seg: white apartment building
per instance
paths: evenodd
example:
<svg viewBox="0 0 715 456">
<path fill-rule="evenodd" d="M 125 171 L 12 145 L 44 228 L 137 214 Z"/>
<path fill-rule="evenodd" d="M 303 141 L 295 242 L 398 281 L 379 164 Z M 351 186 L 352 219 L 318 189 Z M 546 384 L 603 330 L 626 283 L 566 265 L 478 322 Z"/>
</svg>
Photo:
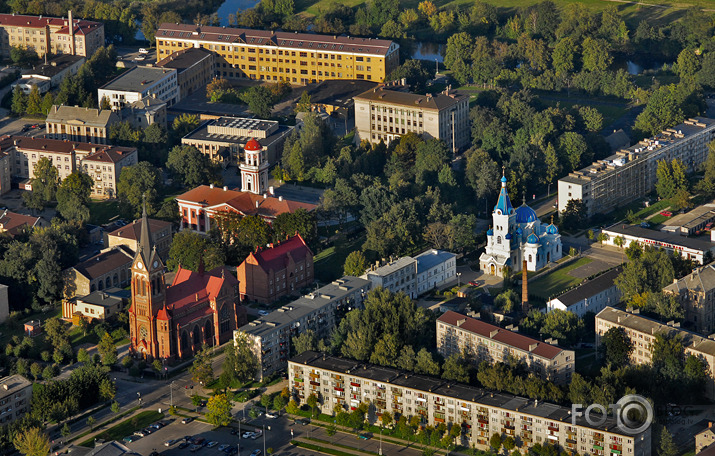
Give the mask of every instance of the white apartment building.
<svg viewBox="0 0 715 456">
<path fill-rule="evenodd" d="M 588 311 L 596 314 L 602 310 L 607 306 L 615 306 L 620 302 L 621 296 L 620 290 L 616 287 L 615 282 L 616 277 L 622 272 L 622 268 L 618 267 L 605 273 L 582 284 L 577 287 L 547 301 L 547 313 L 556 309 L 571 312 L 582 318 Z"/>
<path fill-rule="evenodd" d="M 564 211 L 569 200 L 582 200 L 589 216 L 609 211 L 646 195 L 655 188 L 657 167 L 660 160 L 670 162 L 674 159 L 680 159 L 691 172 L 696 170 L 708 158 L 708 145 L 715 137 L 715 120 L 697 116 L 662 132 L 654 137 L 643 140 L 634 146 L 619 151 L 582 169 L 571 173 L 558 181 L 558 211 Z"/>
<path fill-rule="evenodd" d="M 680 328 L 678 323 L 670 322 L 666 324 L 657 321 L 640 315 L 637 309 L 630 312 L 611 307 L 607 307 L 596 315 L 595 323 L 596 335 L 596 345 L 600 345 L 601 337 L 611 328 L 615 327 L 624 329 L 627 336 L 631 339 L 634 349 L 630 356 L 632 364 L 644 364 L 652 362 L 652 346 L 658 333 L 682 335 L 686 356 L 691 354 L 705 361 L 708 366 L 709 375 L 706 381 L 706 388 L 705 395 L 711 399 L 715 398 L 715 340 L 697 334 Z"/>
<path fill-rule="evenodd" d="M 359 140 L 366 140 L 373 144 L 383 142 L 387 144 L 410 131 L 421 135 L 427 139 L 432 138 L 443 140 L 454 153 L 468 146 L 470 138 L 468 96 L 458 94 L 448 89 L 436 95 L 419 95 L 399 90 L 392 90 L 399 87 L 382 85 L 354 97 L 355 123 Z"/>
<path fill-rule="evenodd" d="M 266 376 L 286 368 L 291 348 L 292 338 L 310 329 L 319 337 L 325 337 L 336 325 L 335 310 L 348 311 L 362 305 L 363 300 L 371 288 L 371 282 L 360 278 L 345 276 L 276 310 L 249 323 L 234 331 L 234 343 L 244 339 L 241 335 L 247 335 L 252 344 L 252 349 L 258 358 L 261 369 L 257 372 L 257 377 L 260 381 Z"/>
<path fill-rule="evenodd" d="M 448 311 L 437 319 L 436 326 L 437 349 L 445 359 L 454 354 L 469 353 L 477 364 L 485 360 L 491 363 L 504 362 L 508 355 L 524 362 L 530 371 L 542 378 L 557 383 L 568 383 L 575 370 L 575 351 L 560 348 L 549 340 L 543 342 L 518 333 L 518 329 L 502 328 L 456 312 Z"/>
<path fill-rule="evenodd" d="M 457 280 L 456 261 L 456 254 L 441 250 L 431 249 L 422 253 L 415 257 L 417 264 L 417 281 L 416 286 L 418 295 L 426 293 L 434 289 L 442 287 Z"/>
<path fill-rule="evenodd" d="M 520 445 L 521 454 L 526 454 L 529 448 L 537 445 L 557 445 L 570 454 L 641 456 L 651 456 L 651 444 L 650 427 L 638 435 L 631 435 L 620 430 L 614 417 L 606 416 L 602 424 L 590 424 L 582 417 L 573 418 L 571 409 L 553 404 L 491 391 L 438 378 L 421 375 L 310 351 L 292 358 L 288 364 L 289 387 L 303 405 L 312 393 L 322 399 L 317 402 L 321 412 L 331 414 L 339 407 L 347 411 L 356 409 L 361 403 L 371 403 L 367 418 L 375 423 L 383 413 L 390 412 L 393 416 L 420 417 L 423 425 L 455 424 L 462 427 L 458 444 L 483 450 L 489 449 L 489 439 L 495 433 L 514 438 Z"/>
<path fill-rule="evenodd" d="M 414 300 L 417 296 L 416 288 L 417 266 L 417 261 L 413 258 L 406 256 L 393 261 L 392 259 L 387 263 L 382 265 L 378 262 L 375 266 L 371 267 L 361 278 L 372 281 L 372 288 L 382 287 L 394 293 L 402 292 Z"/>
<path fill-rule="evenodd" d="M 603 243 L 606 245 L 616 246 L 616 238 L 623 238 L 623 249 L 627 248 L 633 241 L 644 247 L 649 246 L 665 250 L 670 253 L 676 252 L 684 258 L 688 260 L 694 260 L 700 264 L 704 264 L 705 258 L 708 253 L 715 253 L 715 245 L 710 242 L 695 238 L 690 238 L 667 232 L 651 230 L 637 225 L 615 224 L 607 228 L 604 228 L 602 232 L 606 235 L 606 239 Z"/>
<path fill-rule="evenodd" d="M 160 68 L 144 66 L 137 66 L 125 72 L 98 89 L 98 99 L 108 98 L 113 111 L 117 111 L 129 104 L 140 101 L 145 98 L 154 96 L 170 106 L 180 101 L 180 96 L 176 69 L 168 68 Z"/>
</svg>

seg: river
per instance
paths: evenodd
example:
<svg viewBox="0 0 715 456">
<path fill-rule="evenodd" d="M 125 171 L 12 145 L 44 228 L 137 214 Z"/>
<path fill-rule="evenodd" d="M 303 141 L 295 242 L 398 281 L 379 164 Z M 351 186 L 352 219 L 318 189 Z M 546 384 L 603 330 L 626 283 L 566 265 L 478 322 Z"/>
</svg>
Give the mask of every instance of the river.
<svg viewBox="0 0 715 456">
<path fill-rule="evenodd" d="M 252 8 L 258 4 L 260 0 L 226 0 L 219 8 L 217 11 L 221 26 L 229 26 L 229 15 L 235 15 L 237 11 L 241 11 Z"/>
</svg>

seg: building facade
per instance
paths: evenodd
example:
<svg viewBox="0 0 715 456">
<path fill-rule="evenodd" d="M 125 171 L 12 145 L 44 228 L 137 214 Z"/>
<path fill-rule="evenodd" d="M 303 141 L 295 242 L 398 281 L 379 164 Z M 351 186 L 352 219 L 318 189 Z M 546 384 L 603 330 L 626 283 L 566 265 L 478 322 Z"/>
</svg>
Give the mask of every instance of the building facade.
<svg viewBox="0 0 715 456">
<path fill-rule="evenodd" d="M 12 237 L 25 231 L 29 231 L 36 227 L 44 225 L 41 217 L 30 216 L 30 215 L 16 213 L 5 209 L 0 212 L 0 233 L 7 233 Z"/>
<path fill-rule="evenodd" d="M 47 137 L 51 139 L 76 141 L 99 144 L 108 144 L 109 126 L 120 121 L 119 115 L 110 110 L 102 110 L 77 106 L 53 105 L 46 119 L 46 125 Z"/>
<path fill-rule="evenodd" d="M 260 195 L 268 191 L 268 174 L 269 164 L 262 146 L 253 138 L 248 141 L 244 147 L 244 159 L 239 166 L 241 178 L 241 188 L 243 192 L 248 192 Z"/>
<path fill-rule="evenodd" d="M 484 360 L 491 363 L 506 362 L 507 357 L 512 357 L 524 363 L 531 372 L 545 380 L 553 381 L 558 384 L 569 383 L 575 370 L 575 353 L 571 350 L 566 350 L 555 345 L 525 336 L 509 329 L 505 329 L 453 311 L 448 311 L 438 318 L 436 323 L 437 347 L 440 354 L 446 358 L 454 354 L 469 354 L 477 365 Z"/>
<path fill-rule="evenodd" d="M 16 374 L 0 379 L 0 423 L 7 424 L 17 420 L 27 414 L 30 410 L 32 394 L 32 382 L 20 375 Z"/>
<path fill-rule="evenodd" d="M 180 100 L 177 75 L 177 70 L 169 68 L 160 68 L 144 66 L 137 66 L 125 72 L 98 89 L 98 98 L 101 102 L 105 97 L 109 102 L 113 111 L 117 111 L 132 103 L 140 101 L 145 98 L 154 96 L 171 106 Z"/>
<path fill-rule="evenodd" d="M 141 234 L 141 218 L 132 223 L 105 234 L 104 243 L 105 247 L 111 247 L 123 245 L 128 247 L 135 253 L 138 251 Z M 153 219 L 148 219 L 148 224 L 152 239 L 153 244 L 162 260 L 167 260 L 173 236 L 172 223 L 161 220 Z"/>
<path fill-rule="evenodd" d="M 434 289 L 438 289 L 457 280 L 456 259 L 456 254 L 441 250 L 431 249 L 422 253 L 415 257 L 417 264 L 417 273 L 416 290 L 418 295 L 426 293 Z"/>
<path fill-rule="evenodd" d="M 581 200 L 589 217 L 597 213 L 604 213 L 647 195 L 655 188 L 658 161 L 664 160 L 670 162 L 674 159 L 681 159 L 689 172 L 695 171 L 708 158 L 708 145 L 715 137 L 715 120 L 701 117 L 696 117 L 666 130 L 652 138 L 645 139 L 636 145 L 619 151 L 615 154 L 572 173 L 558 181 L 558 211 L 563 212 L 569 200 Z"/>
<path fill-rule="evenodd" d="M 132 251 L 119 246 L 104 251 L 64 271 L 64 299 L 71 299 L 77 296 L 85 296 L 95 291 L 101 291 L 106 288 L 125 287 L 130 283 L 130 270 L 132 259 Z"/>
<path fill-rule="evenodd" d="M 208 121 L 182 138 L 182 144 L 192 145 L 214 162 L 225 166 L 237 166 L 245 161 L 245 147 L 250 140 L 259 143 L 264 153 L 264 157 L 269 166 L 275 165 L 281 158 L 284 143 L 294 128 L 281 125 L 276 121 L 233 117 L 223 117 Z"/>
<path fill-rule="evenodd" d="M 85 62 L 87 58 L 76 55 L 61 55 L 45 63 L 39 64 L 30 71 L 22 75 L 22 79 L 11 86 L 14 89 L 18 84 L 27 95 L 32 89 L 32 85 L 38 85 L 38 89 L 41 94 L 46 92 L 51 89 L 58 88 L 63 80 L 70 76 L 76 75 L 80 68 Z M 28 81 L 38 81 L 34 83 Z"/>
<path fill-rule="evenodd" d="M 665 287 L 662 291 L 676 296 L 685 313 L 685 320 L 695 331 L 708 335 L 715 331 L 715 266 L 711 264 L 695 269 L 681 279 L 674 279 L 674 283 Z"/>
<path fill-rule="evenodd" d="M 261 195 L 235 190 L 229 190 L 226 186 L 222 188 L 211 185 L 200 186 L 176 197 L 181 217 L 181 229 L 189 229 L 201 234 L 209 233 L 212 225 L 218 223 L 215 219 L 227 213 L 234 213 L 240 216 L 251 215 L 257 215 L 270 223 L 281 213 L 294 212 L 299 209 L 310 211 L 316 209 L 316 205 L 286 199 L 281 196 L 277 197 L 265 193 Z"/>
<path fill-rule="evenodd" d="M 447 90 L 434 96 L 430 95 L 420 95 L 393 89 L 387 86 L 379 86 L 353 98 L 355 113 L 355 125 L 359 139 L 368 141 L 373 144 L 383 143 L 388 144 L 406 133 L 413 132 L 422 136 L 426 139 L 433 138 L 444 141 L 454 153 L 468 146 L 470 140 L 468 96 Z"/>
<path fill-rule="evenodd" d="M 78 297 L 74 300 L 65 300 L 63 303 L 63 318 L 74 321 L 74 319 L 80 316 L 89 320 L 94 320 L 103 321 L 115 317 L 128 306 L 130 296 L 127 291 L 117 288 L 106 288 L 102 291 L 95 291 L 86 296 Z"/>
<path fill-rule="evenodd" d="M 156 63 L 156 67 L 167 68 L 172 68 L 178 70 L 177 79 L 181 98 L 184 98 L 198 90 L 205 89 L 207 85 L 213 78 L 215 74 L 216 61 L 214 53 L 205 49 L 198 47 L 192 47 L 183 49 L 173 53 Z"/>
<path fill-rule="evenodd" d="M 633 456 L 649 456 L 651 452 L 650 427 L 637 436 L 620 431 L 613 416 L 607 416 L 601 425 L 590 424 L 582 417 L 572 417 L 571 409 L 553 404 L 495 392 L 438 378 L 425 376 L 315 352 L 307 351 L 289 360 L 288 373 L 289 387 L 302 405 L 312 393 L 322 399 L 317 403 L 321 412 L 331 414 L 336 410 L 355 410 L 361 403 L 371 403 L 368 421 L 375 422 L 387 411 L 393 416 L 419 417 L 421 425 L 437 426 L 441 424 L 462 426 L 457 444 L 482 450 L 490 450 L 489 439 L 494 434 L 511 437 L 522 444 L 519 450 L 524 455 L 534 445 L 557 445 L 566 452 L 595 455 L 617 454 Z"/>
<path fill-rule="evenodd" d="M 233 331 L 247 321 L 245 308 L 240 304 L 238 281 L 224 265 L 205 272 L 202 261 L 195 272 L 179 267 L 170 286 L 165 281 L 165 267 L 151 239 L 148 219 L 145 208 L 141 221 L 141 233 L 137 252 L 131 264 L 131 306 L 129 310 L 130 352 L 148 360 L 157 359 L 168 362 L 189 358 L 202 349 L 203 345 L 217 346 L 231 340 Z"/>
<path fill-rule="evenodd" d="M 634 348 L 630 356 L 632 364 L 647 364 L 652 362 L 652 348 L 657 334 L 673 334 L 680 335 L 685 349 L 685 355 L 693 355 L 707 363 L 708 377 L 706 381 L 705 394 L 710 399 L 715 398 L 715 340 L 704 337 L 693 332 L 681 329 L 677 323 L 665 324 L 640 315 L 637 310 L 630 312 L 611 307 L 607 307 L 596 315 L 595 325 L 596 333 L 596 346 L 600 345 L 601 337 L 611 328 L 622 328 L 633 343 Z"/>
<path fill-rule="evenodd" d="M 314 282 L 313 254 L 301 236 L 297 235 L 276 244 L 271 244 L 266 248 L 259 248 L 254 252 L 250 253 L 237 269 L 241 299 L 269 304 L 286 295 L 294 294 Z"/>
<path fill-rule="evenodd" d="M 535 211 L 525 204 L 515 209 L 512 205 L 507 192 L 507 177 L 501 176 L 501 188 L 497 203 L 493 212 L 493 227 L 488 228 L 487 235 L 486 251 L 480 256 L 480 268 L 486 274 L 503 277 L 506 266 L 513 272 L 518 272 L 522 270 L 523 260 L 526 260 L 527 271 L 536 271 L 544 267 L 549 263 L 557 261 L 563 256 L 561 238 L 557 227 L 552 223 L 545 227 L 538 218 Z"/>
<path fill-rule="evenodd" d="M 715 246 L 711 242 L 693 238 L 689 238 L 676 234 L 648 229 L 637 225 L 616 224 L 602 230 L 606 238 L 602 244 L 618 247 L 617 242 L 618 237 L 622 239 L 624 249 L 628 247 L 633 241 L 639 244 L 643 247 L 650 246 L 655 248 L 662 249 L 670 253 L 677 253 L 687 260 L 692 260 L 700 264 L 704 264 L 708 256 L 711 256 L 715 251 Z"/>
<path fill-rule="evenodd" d="M 276 310 L 241 327 L 234 335 L 234 343 L 248 343 L 258 359 L 260 367 L 257 371 L 257 378 L 261 379 L 286 368 L 291 350 L 292 338 L 310 329 L 320 338 L 328 336 L 330 332 L 337 325 L 336 311 L 348 311 L 362 305 L 364 298 L 371 288 L 371 282 L 355 277 L 345 276 Z"/>
<path fill-rule="evenodd" d="M 18 47 L 33 50 L 41 57 L 49 52 L 54 55 L 67 54 L 89 57 L 98 49 L 105 45 L 104 24 L 100 22 L 73 19 L 71 10 L 66 18 L 21 15 L 11 14 L 0 14 L 0 50 L 4 58 L 9 58 L 11 47 Z"/>
<path fill-rule="evenodd" d="M 138 163 L 138 149 L 114 146 L 108 146 L 86 156 L 81 162 L 82 170 L 92 178 L 93 184 L 91 196 L 95 198 L 114 198 L 117 194 L 117 186 L 122 169 L 128 166 Z"/>
<path fill-rule="evenodd" d="M 417 270 L 417 261 L 409 256 L 405 256 L 395 260 L 391 259 L 387 262 L 383 264 L 379 262 L 368 270 L 361 278 L 369 280 L 372 284 L 372 288 L 382 287 L 393 293 L 397 293 L 402 292 L 414 300 L 417 296 L 416 286 Z"/>
<path fill-rule="evenodd" d="M 267 30 L 259 30 L 166 23 L 162 23 L 156 33 L 157 60 L 161 60 L 178 51 L 188 48 L 204 48 L 216 54 L 216 75 L 225 78 L 238 78 L 277 82 L 282 81 L 303 85 L 330 79 L 360 79 L 381 82 L 399 65 L 399 45 L 388 40 L 302 33 L 278 32 Z"/>
<path fill-rule="evenodd" d="M 155 93 L 151 95 L 124 105 L 119 112 L 122 121 L 128 121 L 135 129 L 143 129 L 154 124 L 158 124 L 165 128 L 167 125 L 167 102 L 160 100 Z"/>
<path fill-rule="evenodd" d="M 555 310 L 559 310 L 571 312 L 582 318 L 588 311 L 596 314 L 602 310 L 607 306 L 616 306 L 620 301 L 621 297 L 621 293 L 615 284 L 616 277 L 622 272 L 622 268 L 617 267 L 597 277 L 587 281 L 575 288 L 554 298 L 550 299 L 547 303 L 547 313 Z"/>
</svg>

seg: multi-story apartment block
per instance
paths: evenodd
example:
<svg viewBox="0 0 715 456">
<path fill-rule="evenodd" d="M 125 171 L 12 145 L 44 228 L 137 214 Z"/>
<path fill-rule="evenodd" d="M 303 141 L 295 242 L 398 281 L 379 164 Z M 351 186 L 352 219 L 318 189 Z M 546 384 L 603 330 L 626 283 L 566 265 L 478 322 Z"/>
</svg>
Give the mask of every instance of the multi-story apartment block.
<svg viewBox="0 0 715 456">
<path fill-rule="evenodd" d="M 281 157 L 285 141 L 293 130 L 293 127 L 281 125 L 276 121 L 233 117 L 220 117 L 220 118 L 208 121 L 181 139 L 182 144 L 192 145 L 214 162 L 228 165 L 236 166 L 244 160 L 244 148 L 250 139 L 255 139 L 262 147 L 267 161 L 271 167 L 275 165 Z"/>
<path fill-rule="evenodd" d="M 141 221 L 139 218 L 132 223 L 105 234 L 104 241 L 104 245 L 108 248 L 121 245 L 129 247 L 133 252 L 137 252 L 141 235 Z M 166 221 L 148 218 L 148 223 L 151 239 L 161 259 L 165 261 L 167 260 L 172 240 L 172 224 Z"/>
<path fill-rule="evenodd" d="M 35 138 L 20 136 L 5 136 L 0 138 L 0 150 L 14 155 L 14 162 L 12 172 L 13 176 L 23 179 L 34 179 L 34 167 L 41 158 L 48 158 L 57 169 L 61 181 L 75 171 L 83 171 L 90 175 L 93 180 L 92 196 L 102 198 L 113 198 L 116 194 L 116 186 L 122 168 L 138 163 L 138 154 L 135 148 L 102 145 L 41 138 Z M 24 189 L 31 190 L 31 184 L 25 184 Z"/>
<path fill-rule="evenodd" d="M 558 210 L 564 211 L 569 200 L 581 200 L 589 216 L 599 213 L 607 212 L 646 195 L 655 188 L 658 161 L 664 160 L 669 162 L 675 159 L 680 159 L 689 171 L 695 171 L 708 157 L 708 145 L 715 137 L 715 120 L 701 117 L 697 117 L 666 130 L 652 138 L 648 138 L 629 148 L 621 150 L 580 170 L 573 172 L 558 181 Z"/>
<path fill-rule="evenodd" d="M 0 196 L 8 192 L 12 189 L 12 178 L 13 164 L 14 158 L 12 153 L 9 153 L 3 150 L 0 150 Z"/>
<path fill-rule="evenodd" d="M 623 242 L 623 248 L 627 248 L 633 241 L 639 244 L 643 247 L 649 246 L 665 250 L 670 253 L 677 253 L 685 259 L 694 261 L 704 265 L 707 255 L 715 253 L 715 245 L 710 242 L 695 238 L 690 238 L 667 232 L 653 230 L 636 225 L 619 224 L 615 224 L 607 228 L 601 230 L 606 237 L 604 245 L 616 246 L 616 239 L 621 238 Z"/>
<path fill-rule="evenodd" d="M 267 30 L 202 26 L 187 24 L 162 23 L 156 33 L 157 60 L 161 60 L 182 49 L 196 47 L 206 49 L 216 54 L 216 75 L 226 78 L 242 78 L 275 82 L 284 81 L 296 84 L 305 84 L 319 82 L 330 79 L 358 79 L 382 82 L 399 64 L 399 44 L 388 40 L 302 33 L 278 32 Z"/>
<path fill-rule="evenodd" d="M 413 257 L 406 256 L 395 260 L 391 258 L 389 262 L 381 265 L 379 262 L 373 266 L 361 277 L 372 282 L 372 288 L 382 287 L 394 293 L 402 292 L 413 299 L 417 297 L 416 283 L 417 271 L 417 262 Z"/>
<path fill-rule="evenodd" d="M 113 111 L 117 111 L 131 103 L 139 101 L 147 97 L 155 96 L 160 100 L 171 106 L 180 100 L 180 96 L 176 69 L 170 68 L 160 68 L 145 66 L 137 66 L 125 72 L 98 89 L 98 100 L 106 98 L 109 102 Z"/>
<path fill-rule="evenodd" d="M 36 66 L 30 71 L 25 73 L 19 81 L 11 85 L 13 91 L 18 84 L 26 95 L 31 92 L 33 86 L 38 86 L 38 90 L 42 94 L 52 89 L 59 87 L 61 83 L 65 78 L 76 74 L 87 59 L 83 56 L 69 55 L 61 55 L 45 63 Z"/>
<path fill-rule="evenodd" d="M 0 423 L 7 424 L 20 418 L 30 411 L 30 406 L 32 394 L 32 383 L 22 376 L 17 374 L 0 379 Z"/>
<path fill-rule="evenodd" d="M 523 362 L 534 373 L 544 379 L 559 383 L 569 382 L 575 369 L 575 353 L 571 350 L 566 350 L 550 343 L 545 343 L 518 333 L 510 329 L 505 329 L 453 311 L 449 311 L 438 318 L 436 325 L 437 347 L 440 354 L 446 358 L 454 354 L 467 353 L 472 356 L 477 364 L 482 361 L 497 362 L 505 362 L 508 356 Z"/>
<path fill-rule="evenodd" d="M 635 436 L 620 429 L 614 417 L 608 415 L 601 424 L 590 424 L 582 417 L 572 417 L 572 410 L 562 406 L 491 391 L 438 378 L 425 376 L 314 352 L 307 351 L 291 359 L 288 364 L 289 387 L 303 404 L 312 393 L 319 397 L 318 406 L 323 413 L 332 414 L 337 407 L 352 411 L 362 403 L 371 403 L 368 419 L 374 422 L 387 411 L 394 416 L 419 417 L 424 425 L 454 424 L 462 427 L 458 444 L 483 450 L 489 449 L 489 439 L 494 433 L 510 437 L 523 443 L 519 449 L 524 454 L 534 445 L 556 445 L 573 454 L 647 456 L 651 454 L 650 428 Z"/>
<path fill-rule="evenodd" d="M 400 87 L 382 85 L 354 97 L 355 123 L 359 139 L 368 141 L 373 144 L 383 142 L 387 144 L 408 132 L 414 132 L 426 138 L 434 138 L 442 140 L 455 152 L 467 146 L 470 138 L 469 127 L 468 96 L 462 95 L 448 89 L 436 95 L 420 95 L 400 90 Z"/>
<path fill-rule="evenodd" d="M 105 45 L 104 24 L 99 22 L 72 19 L 72 11 L 68 11 L 68 18 L 63 18 L 19 15 L 13 14 L 0 14 L 0 51 L 3 57 L 8 58 L 12 47 L 24 48 L 34 50 L 41 57 L 49 52 L 54 55 L 61 54 L 69 54 L 90 57 L 96 50 Z"/>
<path fill-rule="evenodd" d="M 453 282 L 457 279 L 456 262 L 456 254 L 441 250 L 431 249 L 422 253 L 415 257 L 417 264 L 417 276 L 416 289 L 418 295 L 426 293 L 436 288 L 440 288 L 448 284 Z"/>
<path fill-rule="evenodd" d="M 53 105 L 46 119 L 46 125 L 47 137 L 53 139 L 76 141 L 100 144 L 108 144 L 109 126 L 120 121 L 119 117 L 114 111 L 75 106 Z"/>
<path fill-rule="evenodd" d="M 695 331 L 705 334 L 711 334 L 715 329 L 715 266 L 711 264 L 693 270 L 692 272 L 664 288 L 664 292 L 676 295 L 685 313 L 685 321 L 692 325 Z"/>
<path fill-rule="evenodd" d="M 335 314 L 337 310 L 348 311 L 362 305 L 363 300 L 371 288 L 371 283 L 363 279 L 349 276 L 345 276 L 272 312 L 239 328 L 234 335 L 234 341 L 244 340 L 245 335 L 259 361 L 260 368 L 256 371 L 259 379 L 286 368 L 291 351 L 292 338 L 310 329 L 319 337 L 326 337 L 337 323 Z"/>
<path fill-rule="evenodd" d="M 705 393 L 708 398 L 715 398 L 715 340 L 694 333 L 680 328 L 678 323 L 670 322 L 666 324 L 640 315 L 637 309 L 630 312 L 611 307 L 607 307 L 596 315 L 595 323 L 596 335 L 596 344 L 599 345 L 601 337 L 611 328 L 622 328 L 633 343 L 634 348 L 630 358 L 633 364 L 646 364 L 652 362 L 652 346 L 657 334 L 677 334 L 682 337 L 686 356 L 691 354 L 706 362 L 708 366 L 708 376 Z"/>
<path fill-rule="evenodd" d="M 267 303 L 272 303 L 283 296 L 293 294 L 312 284 L 314 279 L 313 254 L 301 236 L 299 234 L 276 244 L 269 244 L 267 248 L 259 248 L 249 254 L 237 269 L 241 299 Z"/>
<path fill-rule="evenodd" d="M 620 290 L 616 287 L 615 282 L 616 277 L 622 272 L 622 268 L 618 267 L 583 283 L 577 287 L 552 299 L 547 302 L 547 313 L 555 310 L 559 310 L 571 312 L 582 318 L 588 312 L 597 313 L 607 306 L 614 306 L 620 302 L 621 296 Z"/>
<path fill-rule="evenodd" d="M 205 89 L 207 84 L 211 81 L 215 73 L 215 53 L 199 47 L 192 47 L 175 52 L 156 63 L 156 67 L 167 68 L 172 68 L 178 71 L 178 82 L 180 95 L 183 99 L 197 90 Z"/>
</svg>

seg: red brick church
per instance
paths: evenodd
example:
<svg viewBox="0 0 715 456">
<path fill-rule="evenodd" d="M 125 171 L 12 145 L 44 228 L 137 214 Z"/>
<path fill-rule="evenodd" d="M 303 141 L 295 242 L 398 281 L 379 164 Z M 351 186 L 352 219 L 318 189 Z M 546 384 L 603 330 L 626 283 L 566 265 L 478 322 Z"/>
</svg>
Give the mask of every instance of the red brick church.
<svg viewBox="0 0 715 456">
<path fill-rule="evenodd" d="M 245 308 L 240 304 L 238 280 L 223 266 L 205 272 L 200 264 L 198 273 L 179 267 L 172 284 L 168 287 L 165 282 L 165 267 L 151 240 L 146 210 L 141 219 L 141 235 L 136 255 L 131 268 L 131 284 L 132 304 L 129 311 L 131 350 L 134 354 L 150 359 L 160 359 L 170 361 L 192 357 L 205 344 L 210 346 L 222 344 L 232 339 L 233 330 L 247 323 Z"/>
</svg>

